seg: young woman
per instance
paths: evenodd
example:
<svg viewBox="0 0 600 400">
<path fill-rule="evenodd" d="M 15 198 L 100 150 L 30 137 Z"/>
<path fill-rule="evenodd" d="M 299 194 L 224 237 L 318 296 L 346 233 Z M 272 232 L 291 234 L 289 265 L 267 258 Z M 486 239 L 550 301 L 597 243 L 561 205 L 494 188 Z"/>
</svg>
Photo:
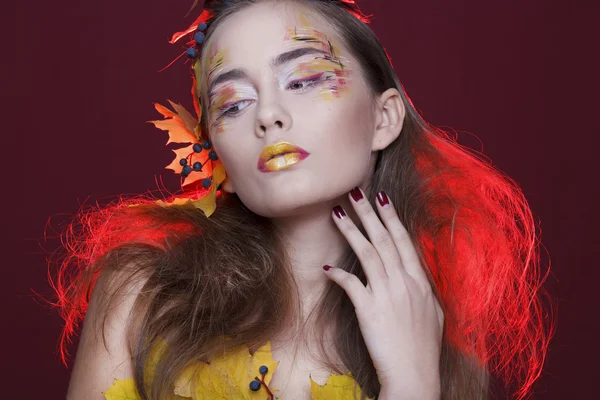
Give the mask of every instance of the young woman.
<svg viewBox="0 0 600 400">
<path fill-rule="evenodd" d="M 353 0 L 236 0 L 205 2 L 203 11 L 190 28 L 173 36 L 173 43 L 189 39 L 187 53 L 193 70 L 193 98 L 198 118 L 171 102 L 173 109 L 155 105 L 166 119 L 152 122 L 169 133 L 170 142 L 186 143 L 169 167 L 182 174 L 184 195 L 163 201 L 128 199 L 81 214 L 82 232 L 71 231 L 69 254 L 55 283 L 66 324 L 62 349 L 85 314 L 85 321 L 69 388 L 69 399 L 136 398 L 144 399 L 187 398 L 274 399 L 347 398 L 414 399 L 486 399 L 493 392 L 492 377 L 502 378 L 514 388 L 514 398 L 526 398 L 541 370 L 549 338 L 541 309 L 538 242 L 532 215 L 518 185 L 422 119 L 401 87 L 383 48 Z"/>
</svg>

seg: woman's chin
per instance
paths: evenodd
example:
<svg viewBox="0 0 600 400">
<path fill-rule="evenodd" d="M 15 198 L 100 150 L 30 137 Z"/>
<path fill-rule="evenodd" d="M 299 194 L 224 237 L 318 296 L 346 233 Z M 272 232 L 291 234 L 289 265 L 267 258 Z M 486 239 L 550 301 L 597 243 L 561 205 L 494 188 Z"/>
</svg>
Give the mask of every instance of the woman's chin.
<svg viewBox="0 0 600 400">
<path fill-rule="evenodd" d="M 289 194 L 282 195 L 278 194 L 259 204 L 245 204 L 250 210 L 259 215 L 268 218 L 280 218 L 303 217 L 307 217 L 311 215 L 320 214 L 329 215 L 334 204 L 331 199 L 308 197 L 305 192 L 299 195 Z"/>
</svg>

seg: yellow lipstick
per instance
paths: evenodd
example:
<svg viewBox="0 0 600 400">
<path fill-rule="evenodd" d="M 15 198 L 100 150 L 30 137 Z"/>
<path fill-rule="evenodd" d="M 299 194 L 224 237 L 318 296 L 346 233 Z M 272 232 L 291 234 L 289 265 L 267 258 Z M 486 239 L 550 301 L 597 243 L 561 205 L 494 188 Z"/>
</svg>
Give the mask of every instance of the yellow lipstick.
<svg viewBox="0 0 600 400">
<path fill-rule="evenodd" d="M 305 150 L 288 142 L 280 142 L 273 145 L 265 146 L 261 152 L 257 165 L 257 168 L 262 172 L 272 172 L 281 170 L 295 164 L 309 156 L 310 154 Z"/>
</svg>

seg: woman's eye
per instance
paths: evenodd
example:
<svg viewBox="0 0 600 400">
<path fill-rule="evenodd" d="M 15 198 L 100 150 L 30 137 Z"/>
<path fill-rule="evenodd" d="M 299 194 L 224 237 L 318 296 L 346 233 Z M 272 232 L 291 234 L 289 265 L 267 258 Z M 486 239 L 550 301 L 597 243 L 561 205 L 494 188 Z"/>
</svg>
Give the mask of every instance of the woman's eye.
<svg viewBox="0 0 600 400">
<path fill-rule="evenodd" d="M 222 107 L 220 117 L 231 117 L 236 115 L 241 111 L 240 106 L 240 104 L 245 103 L 251 101 L 249 100 L 242 100 L 244 101 L 239 101 L 231 104 L 227 106 Z"/>
<path fill-rule="evenodd" d="M 303 92 L 307 89 L 313 86 L 318 82 L 322 80 L 324 74 L 323 72 L 304 79 L 296 80 L 290 82 L 286 87 L 296 92 Z M 244 103 L 252 102 L 252 100 L 244 100 L 233 103 L 227 105 L 220 108 L 221 112 L 219 118 L 225 117 L 226 118 L 233 118 L 242 111 L 245 107 L 240 108 L 240 105 Z M 329 79 L 328 77 L 323 80 Z"/>
<path fill-rule="evenodd" d="M 293 81 L 288 84 L 287 88 L 291 89 L 295 91 L 300 91 L 300 92 L 304 91 L 304 89 L 314 86 L 318 81 L 320 81 L 324 73 L 323 72 L 318 74 L 317 74 L 304 79 L 298 80 Z"/>
</svg>

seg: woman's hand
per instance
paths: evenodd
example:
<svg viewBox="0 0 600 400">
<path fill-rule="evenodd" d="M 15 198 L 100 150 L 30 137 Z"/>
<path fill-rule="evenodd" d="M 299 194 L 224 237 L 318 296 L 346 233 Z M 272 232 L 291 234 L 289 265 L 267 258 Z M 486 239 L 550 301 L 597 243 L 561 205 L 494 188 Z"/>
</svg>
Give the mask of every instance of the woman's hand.
<svg viewBox="0 0 600 400">
<path fill-rule="evenodd" d="M 391 398 L 412 399 L 440 399 L 440 385 L 439 366 L 444 318 L 442 309 L 434 294 L 409 236 L 387 196 L 382 192 L 377 193 L 378 212 L 381 217 L 383 224 L 360 189 L 355 187 L 350 193 L 352 205 L 370 239 L 366 239 L 340 206 L 334 207 L 332 217 L 360 261 L 368 282 L 366 286 L 354 275 L 338 268 L 331 268 L 324 273 L 344 289 L 355 307 L 360 329 L 381 384 L 381 391 Z"/>
</svg>

